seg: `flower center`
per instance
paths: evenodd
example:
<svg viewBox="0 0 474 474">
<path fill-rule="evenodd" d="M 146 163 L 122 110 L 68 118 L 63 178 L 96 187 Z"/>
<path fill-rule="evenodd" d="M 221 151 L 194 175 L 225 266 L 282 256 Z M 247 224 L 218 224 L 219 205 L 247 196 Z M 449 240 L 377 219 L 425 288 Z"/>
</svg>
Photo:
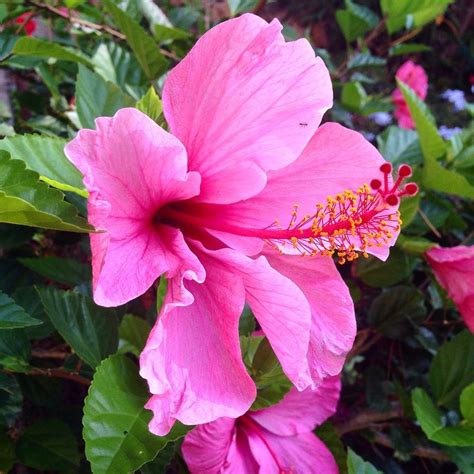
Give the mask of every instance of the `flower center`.
<svg viewBox="0 0 474 474">
<path fill-rule="evenodd" d="M 401 188 L 403 181 L 412 174 L 411 167 L 405 164 L 400 166 L 397 178 L 393 185 L 389 187 L 389 177 L 392 171 L 392 165 L 385 163 L 379 168 L 383 175 L 382 179 L 373 179 L 369 185 L 365 184 L 355 191 L 347 190 L 333 197 L 328 195 L 325 204 L 317 204 L 314 213 L 298 217 L 298 204 L 293 207 L 289 223 L 285 229 L 278 221 L 263 229 L 255 229 L 237 226 L 229 223 L 207 219 L 196 213 L 192 215 L 169 207 L 164 214 L 173 221 L 247 237 L 261 238 L 282 253 L 282 247 L 289 246 L 295 249 L 302 255 L 318 255 L 331 256 L 336 253 L 340 264 L 359 258 L 359 251 L 367 258 L 367 248 L 387 245 L 394 233 L 399 231 L 401 222 L 400 213 L 393 208 L 398 205 L 401 197 L 418 193 L 418 186 L 414 183 L 407 183 Z"/>
<path fill-rule="evenodd" d="M 268 442 L 264 434 L 261 429 L 260 425 L 256 422 L 250 417 L 244 415 L 237 420 L 246 427 L 253 433 L 258 436 L 268 450 L 278 469 L 278 474 L 291 474 L 294 472 L 292 468 L 286 469 L 282 464 L 277 455 L 271 446 Z"/>
</svg>

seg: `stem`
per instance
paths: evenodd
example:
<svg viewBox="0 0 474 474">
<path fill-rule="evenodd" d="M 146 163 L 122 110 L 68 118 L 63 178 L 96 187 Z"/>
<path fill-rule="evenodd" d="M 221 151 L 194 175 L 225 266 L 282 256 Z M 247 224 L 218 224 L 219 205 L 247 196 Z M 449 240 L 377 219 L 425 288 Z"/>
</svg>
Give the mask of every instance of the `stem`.
<svg viewBox="0 0 474 474">
<path fill-rule="evenodd" d="M 442 452 L 432 448 L 427 447 L 417 446 L 411 454 L 418 457 L 423 458 L 435 460 L 441 462 L 449 462 L 448 456 Z M 388 436 L 382 433 L 378 432 L 374 432 L 374 437 L 372 441 L 375 443 L 390 449 L 394 450 L 396 449 Z"/>
<path fill-rule="evenodd" d="M 34 368 L 27 372 L 26 371 L 25 375 L 36 376 L 44 376 L 56 378 L 60 378 L 70 380 L 85 386 L 89 386 L 92 382 L 90 380 L 74 372 L 70 372 L 60 368 Z M 14 372 L 6 370 L 5 372 L 15 373 Z"/>
<path fill-rule="evenodd" d="M 378 412 L 370 410 L 360 412 L 352 418 L 343 423 L 335 425 L 336 430 L 341 436 L 349 432 L 362 430 L 370 427 L 375 423 L 381 422 L 397 418 L 401 418 L 403 414 L 401 407 L 396 404 L 391 410 L 384 412 Z"/>
<path fill-rule="evenodd" d="M 105 32 L 120 40 L 126 40 L 126 35 L 107 25 L 94 23 L 90 21 L 75 17 L 63 12 L 57 8 L 53 6 L 33 0 L 27 0 L 27 3 L 41 10 L 44 10 L 56 16 L 63 18 L 72 24 L 76 24 L 98 31 Z M 180 59 L 175 55 L 166 50 L 160 48 L 160 53 L 167 57 L 176 60 Z"/>
</svg>

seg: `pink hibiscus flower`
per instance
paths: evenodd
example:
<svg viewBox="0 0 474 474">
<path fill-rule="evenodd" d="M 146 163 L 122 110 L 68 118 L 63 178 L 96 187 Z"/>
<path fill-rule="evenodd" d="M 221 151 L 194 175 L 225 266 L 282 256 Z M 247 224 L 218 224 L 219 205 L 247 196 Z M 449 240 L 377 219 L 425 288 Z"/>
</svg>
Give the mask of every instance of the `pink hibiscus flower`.
<svg viewBox="0 0 474 474">
<path fill-rule="evenodd" d="M 426 98 L 428 87 L 428 78 L 426 73 L 422 66 L 416 64 L 412 61 L 408 60 L 400 66 L 396 73 L 396 78 L 414 90 L 417 96 L 423 100 Z M 395 106 L 395 115 L 401 128 L 410 129 L 414 129 L 414 123 L 411 117 L 409 109 L 407 104 L 403 97 L 402 93 L 398 87 L 392 94 L 392 100 Z"/>
<path fill-rule="evenodd" d="M 326 376 L 338 374 L 355 336 L 355 318 L 351 297 L 331 257 L 336 252 L 341 263 L 358 257 L 357 250 L 385 258 L 399 231 L 398 196 L 417 191 L 411 183 L 399 191 L 400 182 L 411 172 L 408 166 L 401 167 L 398 181 L 391 187 L 391 167 L 361 135 L 332 122 L 318 128 L 323 115 L 333 102 L 329 73 L 306 40 L 285 43 L 278 20 L 270 23 L 250 14 L 222 23 L 206 33 L 181 63 L 170 72 L 163 91 L 164 113 L 173 135 L 134 108 L 121 109 L 114 117 L 96 119 L 96 130 L 82 130 L 66 148 L 67 157 L 82 171 L 89 194 L 89 222 L 102 231 L 91 235 L 94 299 L 102 306 L 117 306 L 143 294 L 161 274 L 169 280 L 163 307 L 140 359 L 141 375 L 147 379 L 152 396 L 147 406 L 155 413 L 149 429 L 159 435 L 166 434 L 177 419 L 186 424 L 201 424 L 225 416 L 236 418 L 247 411 L 256 397 L 256 388 L 244 366 L 240 353 L 238 320 L 247 301 L 290 380 L 301 390 L 318 385 Z"/>
<path fill-rule="evenodd" d="M 329 377 L 315 390 L 308 390 L 301 392 L 292 389 L 281 402 L 268 408 L 247 413 L 237 419 L 221 418 L 211 423 L 200 425 L 186 435 L 182 447 L 183 456 L 192 474 L 204 474 L 231 473 L 246 474 L 269 473 L 306 473 L 338 474 L 339 470 L 334 458 L 328 449 L 311 431 L 336 412 L 340 391 L 340 377 Z"/>
<path fill-rule="evenodd" d="M 436 278 L 442 287 L 447 290 L 448 294 L 456 304 L 468 328 L 474 333 L 474 246 L 456 246 L 458 247 L 447 248 L 435 247 L 431 249 L 426 253 L 427 259 L 434 272 Z"/>
</svg>

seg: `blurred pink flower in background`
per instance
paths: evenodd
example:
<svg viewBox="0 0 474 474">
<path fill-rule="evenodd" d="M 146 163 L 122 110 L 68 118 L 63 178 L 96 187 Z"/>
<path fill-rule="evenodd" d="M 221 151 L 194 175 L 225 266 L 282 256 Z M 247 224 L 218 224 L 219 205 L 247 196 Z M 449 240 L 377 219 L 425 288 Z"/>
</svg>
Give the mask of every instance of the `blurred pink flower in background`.
<svg viewBox="0 0 474 474">
<path fill-rule="evenodd" d="M 408 86 L 423 100 L 426 98 L 428 87 L 428 78 L 426 73 L 422 66 L 416 64 L 412 61 L 408 60 L 400 66 L 396 74 L 396 78 Z M 396 88 L 392 95 L 392 99 L 395 106 L 395 110 L 394 114 L 401 128 L 410 129 L 414 129 L 414 123 L 411 117 L 408 106 L 403 97 L 402 93 L 399 88 Z"/>
<path fill-rule="evenodd" d="M 265 474 L 278 473 L 282 474 L 301 473 L 337 474 L 339 471 L 334 458 L 328 449 L 317 436 L 312 433 L 315 428 L 336 412 L 340 391 L 340 377 L 331 377 L 324 380 L 317 390 L 299 392 L 293 389 L 277 404 L 265 409 L 249 412 L 237 419 L 221 418 L 211 423 L 198 426 L 185 437 L 182 447 L 183 455 L 191 473 L 210 474 L 224 473 L 247 474 Z"/>
<path fill-rule="evenodd" d="M 36 29 L 36 22 L 32 18 L 34 14 L 33 12 L 26 12 L 19 16 L 15 19 L 15 23 L 19 25 L 23 25 L 24 23 L 24 30 L 26 35 L 29 36 L 33 35 Z"/>
<path fill-rule="evenodd" d="M 474 333 L 474 246 L 458 246 L 449 248 L 435 247 L 431 249 L 426 253 L 428 261 L 438 281 L 443 288 L 447 290 L 449 296 L 456 304 L 468 328 Z"/>
<path fill-rule="evenodd" d="M 188 55 L 170 72 L 163 91 L 163 107 L 172 135 L 136 109 L 122 109 L 113 116 L 96 119 L 96 130 L 82 130 L 66 148 L 67 157 L 82 171 L 89 194 L 89 222 L 105 232 L 91 234 L 94 298 L 101 306 L 117 306 L 141 295 L 164 273 L 169 283 L 163 307 L 140 359 L 141 375 L 147 379 L 152 396 L 147 405 L 155 414 L 149 428 L 159 436 L 167 433 L 177 418 L 185 424 L 200 424 L 228 415 L 235 418 L 246 412 L 256 397 L 256 388 L 243 363 L 239 346 L 238 321 L 246 301 L 288 376 L 299 390 L 318 386 L 325 377 L 338 374 L 353 343 L 356 327 L 351 296 L 331 257 L 335 254 L 341 263 L 358 258 L 357 250 L 385 259 L 399 232 L 398 197 L 417 191 L 412 183 L 399 190 L 402 181 L 411 173 L 408 165 L 400 169 L 398 181 L 392 186 L 391 167 L 361 135 L 332 122 L 319 127 L 324 112 L 332 105 L 332 90 L 328 71 L 306 40 L 285 43 L 278 20 L 270 23 L 249 14 L 217 25 L 200 38 Z"/>
</svg>

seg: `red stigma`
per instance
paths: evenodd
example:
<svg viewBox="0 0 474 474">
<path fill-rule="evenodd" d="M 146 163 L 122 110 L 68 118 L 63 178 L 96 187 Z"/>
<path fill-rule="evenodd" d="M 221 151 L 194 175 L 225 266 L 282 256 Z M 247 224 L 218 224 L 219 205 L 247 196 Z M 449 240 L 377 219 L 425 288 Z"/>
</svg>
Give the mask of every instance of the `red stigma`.
<svg viewBox="0 0 474 474">
<path fill-rule="evenodd" d="M 404 192 L 408 195 L 412 196 L 416 195 L 419 189 L 416 183 L 409 183 L 405 185 Z"/>
<path fill-rule="evenodd" d="M 382 184 L 381 180 L 377 179 L 373 179 L 370 183 L 370 187 L 374 190 L 375 190 L 379 189 L 382 185 Z"/>
<path fill-rule="evenodd" d="M 396 206 L 399 202 L 399 201 L 398 197 L 394 194 L 390 194 L 385 199 L 385 201 L 388 205 L 392 206 Z"/>
<path fill-rule="evenodd" d="M 405 164 L 402 164 L 399 169 L 398 172 L 398 176 L 403 178 L 408 177 L 410 177 L 412 174 L 412 169 L 409 165 Z"/>
</svg>

